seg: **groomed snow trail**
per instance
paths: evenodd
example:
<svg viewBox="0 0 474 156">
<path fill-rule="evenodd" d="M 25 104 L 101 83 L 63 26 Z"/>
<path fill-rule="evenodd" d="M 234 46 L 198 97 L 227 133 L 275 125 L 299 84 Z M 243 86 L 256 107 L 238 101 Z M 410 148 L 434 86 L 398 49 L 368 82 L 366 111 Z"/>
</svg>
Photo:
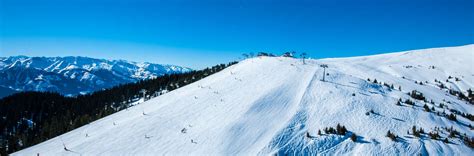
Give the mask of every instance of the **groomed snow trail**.
<svg viewBox="0 0 474 156">
<path fill-rule="evenodd" d="M 400 106 L 395 105 L 399 98 L 409 99 L 406 93 L 415 89 L 421 92 L 429 99 L 434 101 L 436 110 L 450 112 L 447 108 L 473 114 L 474 106 L 458 99 L 435 86 L 434 79 L 444 81 L 450 76 L 459 77 L 462 81 L 450 81 L 447 86 L 465 91 L 474 84 L 474 54 L 473 45 L 466 46 L 431 49 L 362 57 L 336 59 L 308 60 L 306 65 L 297 59 L 278 57 L 260 57 L 245 60 L 222 71 L 199 81 L 109 116 L 37 145 L 12 154 L 15 155 L 108 155 L 267 155 L 271 154 L 320 155 L 416 155 L 420 154 L 449 155 L 469 155 L 474 150 L 464 145 L 459 139 L 451 139 L 452 143 L 448 144 L 426 137 L 416 138 L 406 132 L 414 125 L 424 128 L 427 133 L 437 127 L 452 127 L 470 136 L 474 134 L 466 125 L 474 123 L 459 115 L 456 122 L 423 110 L 423 102 L 417 101 L 414 107 L 406 105 Z M 349 132 L 346 136 L 324 134 L 320 136 L 316 133 L 326 127 L 335 127 L 338 123 L 347 127 Z M 367 81 L 368 78 L 402 87 L 402 91 Z M 399 142 L 393 142 L 385 136 L 388 130 L 401 137 Z M 322 70 L 320 64 L 328 64 L 326 82 L 322 82 Z M 353 142 L 348 137 L 353 133 L 358 135 L 357 141 Z M 429 82 L 424 85 L 415 84 L 414 81 Z M 448 108 L 437 107 L 438 103 L 444 103 Z M 70 150 L 65 152 L 63 144 Z M 366 115 L 371 109 L 375 112 Z M 308 132 L 312 137 L 305 137 Z M 443 138 L 447 134 L 440 134 Z"/>
</svg>

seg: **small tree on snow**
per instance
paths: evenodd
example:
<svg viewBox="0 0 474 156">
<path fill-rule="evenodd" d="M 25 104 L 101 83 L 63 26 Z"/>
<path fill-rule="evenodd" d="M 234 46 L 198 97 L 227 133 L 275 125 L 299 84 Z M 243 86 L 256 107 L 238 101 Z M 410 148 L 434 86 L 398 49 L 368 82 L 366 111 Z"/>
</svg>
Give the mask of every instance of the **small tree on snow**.
<svg viewBox="0 0 474 156">
<path fill-rule="evenodd" d="M 352 133 L 350 137 L 350 139 L 354 142 L 358 141 L 357 140 L 357 135 L 354 133 Z"/>
<path fill-rule="evenodd" d="M 386 135 L 386 137 L 390 138 L 392 141 L 396 141 L 397 136 L 394 134 L 390 132 L 392 131 L 389 130 Z"/>
</svg>

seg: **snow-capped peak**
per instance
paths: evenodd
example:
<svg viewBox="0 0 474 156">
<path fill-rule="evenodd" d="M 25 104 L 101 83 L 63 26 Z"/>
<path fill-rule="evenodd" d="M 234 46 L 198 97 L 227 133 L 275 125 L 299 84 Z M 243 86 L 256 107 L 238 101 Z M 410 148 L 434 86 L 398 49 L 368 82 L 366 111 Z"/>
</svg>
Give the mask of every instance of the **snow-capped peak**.
<svg viewBox="0 0 474 156">
<path fill-rule="evenodd" d="M 145 79 L 154 78 L 166 74 L 178 73 L 191 71 L 191 69 L 183 67 L 178 67 L 172 69 L 165 65 L 146 63 L 139 63 L 130 61 L 97 59 L 85 57 L 75 57 L 71 56 L 63 57 L 38 57 L 16 56 L 11 56 L 0 60 L 0 86 L 17 90 L 54 91 L 66 94 L 76 95 L 82 92 L 90 92 L 114 86 L 120 84 L 133 82 Z M 153 66 L 156 68 L 144 68 L 142 64 L 147 64 L 147 66 Z M 44 79 L 37 79 L 40 75 L 44 75 Z"/>
</svg>

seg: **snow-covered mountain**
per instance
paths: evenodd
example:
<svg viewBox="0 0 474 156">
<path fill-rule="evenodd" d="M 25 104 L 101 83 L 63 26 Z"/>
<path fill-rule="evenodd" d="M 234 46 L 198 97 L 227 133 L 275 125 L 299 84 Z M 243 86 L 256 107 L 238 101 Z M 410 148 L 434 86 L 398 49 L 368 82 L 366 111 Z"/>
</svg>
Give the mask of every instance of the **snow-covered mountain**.
<svg viewBox="0 0 474 156">
<path fill-rule="evenodd" d="M 106 88 L 112 87 L 119 84 L 134 82 L 139 80 L 153 78 L 166 74 L 179 73 L 191 71 L 191 69 L 172 65 L 164 65 L 148 63 L 142 63 L 120 60 L 113 60 L 97 59 L 85 57 L 37 57 L 15 56 L 0 58 L 0 87 L 7 88 L 18 91 L 53 91 L 68 95 L 76 95 L 82 93 L 86 93 Z"/>
<path fill-rule="evenodd" d="M 467 46 L 428 49 L 361 57 L 333 59 L 307 60 L 305 65 L 300 59 L 277 57 L 258 57 L 245 60 L 222 71 L 199 81 L 119 112 L 47 141 L 15 153 L 13 155 L 159 155 L 245 155 L 268 154 L 342 155 L 472 155 L 474 150 L 466 145 L 460 138 L 474 136 L 471 126 L 474 122 L 458 114 L 455 121 L 448 119 L 447 114 L 455 112 L 474 113 L 474 105 L 449 93 L 448 89 L 459 91 L 467 95 L 467 89 L 474 89 L 474 45 Z M 328 134 L 323 130 L 327 127 L 336 127 L 337 124 L 344 125 L 349 132 L 344 135 Z M 415 99 L 406 93 L 414 91 L 423 94 L 427 101 Z M 419 138 L 412 131 L 412 126 L 425 129 Z M 388 131 L 399 137 L 394 142 L 386 136 Z M 428 132 L 439 134 L 439 140 L 431 139 Z M 322 81 L 324 69 L 319 66 L 323 64 L 327 65 L 325 81 Z M 457 131 L 452 138 L 448 136 L 452 130 Z M 356 134 L 355 142 L 351 140 L 351 134 Z M 414 105 L 409 104 L 407 100 L 413 101 Z M 447 137 L 448 143 L 442 142 Z M 440 88 L 441 84 L 447 88 Z"/>
</svg>

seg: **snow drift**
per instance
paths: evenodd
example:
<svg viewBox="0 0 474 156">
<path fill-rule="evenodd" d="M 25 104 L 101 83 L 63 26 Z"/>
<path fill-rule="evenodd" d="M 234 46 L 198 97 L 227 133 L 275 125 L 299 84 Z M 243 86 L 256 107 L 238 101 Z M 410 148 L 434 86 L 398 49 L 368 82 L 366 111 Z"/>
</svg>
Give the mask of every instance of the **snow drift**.
<svg viewBox="0 0 474 156">
<path fill-rule="evenodd" d="M 220 72 L 199 81 L 109 116 L 37 145 L 12 154 L 15 155 L 110 155 L 226 155 L 287 154 L 328 155 L 337 154 L 360 155 L 416 155 L 420 154 L 451 155 L 472 155 L 473 149 L 467 146 L 458 138 L 449 138 L 449 143 L 445 143 L 441 140 L 435 140 L 424 134 L 419 138 L 409 134 L 413 126 L 422 127 L 426 133 L 437 131 L 443 139 L 449 135 L 441 127 L 450 127 L 472 138 L 474 132 L 468 127 L 474 122 L 458 115 L 456 121 L 448 120 L 445 116 L 436 114 L 444 112 L 449 114 L 451 109 L 466 113 L 474 113 L 474 106 L 438 87 L 438 80 L 449 88 L 466 93 L 467 88 L 473 89 L 474 79 L 474 45 L 467 46 L 429 49 L 360 57 L 334 59 L 306 60 L 306 65 L 299 59 L 280 57 L 262 57 L 247 59 Z M 335 127 L 338 123 L 345 126 L 349 132 L 345 135 L 325 134 L 318 135 L 318 130 L 322 131 L 326 127 Z M 413 90 L 421 91 L 429 102 L 413 99 L 407 93 Z M 395 105 L 400 98 L 415 101 L 414 107 L 407 104 Z M 390 140 L 386 135 L 388 130 L 399 136 L 396 141 Z M 321 81 L 323 74 L 322 64 L 328 64 L 326 81 Z M 392 85 L 395 89 L 371 81 L 375 80 Z M 350 139 L 350 134 L 358 134 L 355 142 Z M 425 104 L 434 110 L 428 112 L 423 109 Z"/>
</svg>

